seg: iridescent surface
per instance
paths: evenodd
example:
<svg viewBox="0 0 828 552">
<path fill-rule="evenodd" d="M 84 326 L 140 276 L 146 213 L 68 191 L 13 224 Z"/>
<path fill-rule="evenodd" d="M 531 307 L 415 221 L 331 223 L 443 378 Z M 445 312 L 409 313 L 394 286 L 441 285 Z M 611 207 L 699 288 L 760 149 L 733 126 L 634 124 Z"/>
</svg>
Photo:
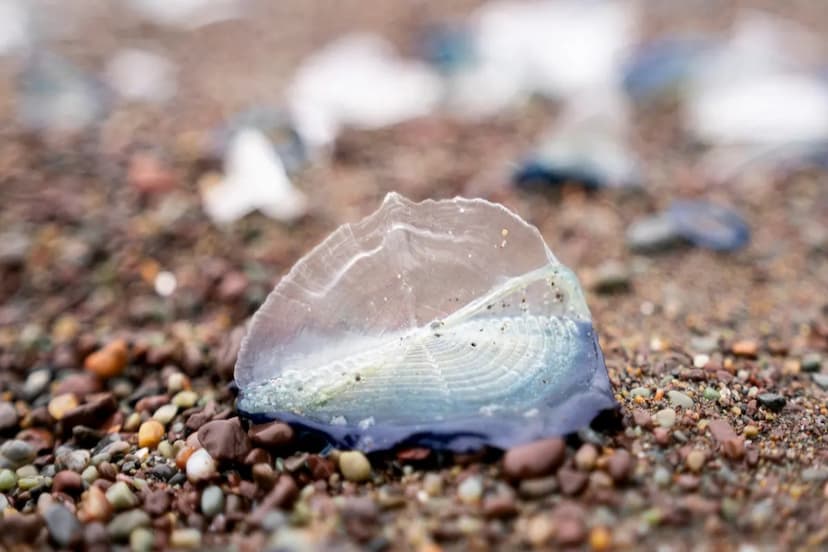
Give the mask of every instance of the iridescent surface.
<svg viewBox="0 0 828 552">
<path fill-rule="evenodd" d="M 240 409 L 253 417 L 280 419 L 324 434 L 334 445 L 374 451 L 403 443 L 465 449 L 488 445 L 503 447 L 545 436 L 565 434 L 587 425 L 597 413 L 614 405 L 604 364 L 581 289 L 573 273 L 556 260 L 536 229 L 503 207 L 483 200 L 460 199 L 414 203 L 390 193 L 379 210 L 362 221 L 341 227 L 306 256 L 279 283 L 255 317 L 236 364 Z"/>
</svg>

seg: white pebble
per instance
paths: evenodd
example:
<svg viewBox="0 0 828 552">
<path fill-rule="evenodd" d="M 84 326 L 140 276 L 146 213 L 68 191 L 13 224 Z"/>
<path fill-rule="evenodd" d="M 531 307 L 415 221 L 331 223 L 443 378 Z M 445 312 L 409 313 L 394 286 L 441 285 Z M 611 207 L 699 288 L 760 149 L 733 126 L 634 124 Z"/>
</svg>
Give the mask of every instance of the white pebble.
<svg viewBox="0 0 828 552">
<path fill-rule="evenodd" d="M 186 471 L 188 479 L 192 482 L 207 480 L 211 478 L 216 472 L 217 467 L 215 461 L 205 449 L 200 449 L 192 453 L 187 461 L 186 466 Z"/>
</svg>

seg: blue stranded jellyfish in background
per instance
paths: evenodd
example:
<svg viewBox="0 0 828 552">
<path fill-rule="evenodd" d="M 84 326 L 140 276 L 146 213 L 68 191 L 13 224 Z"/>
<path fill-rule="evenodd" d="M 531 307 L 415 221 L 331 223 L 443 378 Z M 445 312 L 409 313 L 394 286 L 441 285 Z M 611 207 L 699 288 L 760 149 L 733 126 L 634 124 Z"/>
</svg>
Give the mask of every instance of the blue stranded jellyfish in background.
<svg viewBox="0 0 828 552">
<path fill-rule="evenodd" d="M 536 228 L 502 206 L 478 199 L 456 199 L 415 203 L 390 193 L 379 210 L 358 223 L 343 225 L 296 264 L 280 282 L 256 314 L 237 361 L 235 377 L 240 390 L 239 409 L 254 419 L 279 419 L 322 435 L 335 446 L 369 451 L 387 449 L 399 444 L 420 445 L 463 451 L 487 445 L 504 448 L 548 436 L 567 434 L 587 426 L 601 411 L 615 407 L 607 372 L 581 287 L 574 274 L 554 257 Z"/>
</svg>

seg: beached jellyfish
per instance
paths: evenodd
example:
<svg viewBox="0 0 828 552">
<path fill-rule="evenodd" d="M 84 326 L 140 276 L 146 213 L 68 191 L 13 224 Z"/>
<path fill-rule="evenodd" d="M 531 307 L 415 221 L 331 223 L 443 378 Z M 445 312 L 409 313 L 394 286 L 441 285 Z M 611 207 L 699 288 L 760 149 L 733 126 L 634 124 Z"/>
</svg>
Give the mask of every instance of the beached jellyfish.
<svg viewBox="0 0 828 552">
<path fill-rule="evenodd" d="M 602 411 L 615 406 L 604 361 L 582 290 L 575 275 L 555 258 L 536 228 L 504 207 L 481 199 L 427 200 L 417 204 L 391 192 L 377 211 L 357 223 L 343 225 L 303 258 L 283 277 L 254 317 L 235 366 L 240 411 L 255 419 L 278 419 L 322 435 L 334 446 L 374 451 L 405 444 L 465 451 L 487 445 L 505 448 L 542 437 L 567 434 L 587 426 Z"/>
</svg>

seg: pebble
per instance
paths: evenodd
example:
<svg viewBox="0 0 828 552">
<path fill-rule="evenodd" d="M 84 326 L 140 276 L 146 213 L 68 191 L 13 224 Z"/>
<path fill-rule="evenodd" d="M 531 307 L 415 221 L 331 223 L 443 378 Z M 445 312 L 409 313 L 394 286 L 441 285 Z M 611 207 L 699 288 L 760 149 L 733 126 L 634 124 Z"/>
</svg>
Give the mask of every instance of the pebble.
<svg viewBox="0 0 828 552">
<path fill-rule="evenodd" d="M 17 427 L 19 419 L 17 412 L 13 404 L 6 401 L 0 401 L 0 432 L 5 432 Z"/>
<path fill-rule="evenodd" d="M 657 412 L 654 417 L 655 423 L 661 427 L 668 429 L 674 426 L 676 421 L 676 413 L 674 409 L 670 408 L 665 408 Z"/>
<path fill-rule="evenodd" d="M 803 356 L 801 360 L 801 369 L 806 372 L 819 372 L 822 367 L 822 356 L 818 353 L 810 353 Z"/>
<path fill-rule="evenodd" d="M 143 505 L 144 511 L 153 516 L 160 516 L 167 512 L 171 502 L 170 495 L 166 490 L 161 489 L 149 492 L 144 495 L 144 500 Z"/>
<path fill-rule="evenodd" d="M 706 453 L 702 450 L 698 449 L 694 449 L 688 453 L 685 462 L 687 466 L 691 471 L 695 472 L 699 472 L 703 467 L 706 461 Z"/>
<path fill-rule="evenodd" d="M 540 477 L 554 472 L 563 462 L 566 452 L 566 446 L 562 439 L 546 439 L 515 447 L 506 452 L 503 458 L 503 470 L 506 476 L 511 479 L 524 479 Z"/>
<path fill-rule="evenodd" d="M 618 483 L 624 482 L 630 475 L 633 465 L 633 459 L 629 452 L 623 449 L 616 449 L 610 457 L 607 463 L 607 471 L 615 482 Z"/>
<path fill-rule="evenodd" d="M 734 355 L 749 358 L 756 358 L 758 353 L 758 345 L 756 341 L 750 340 L 743 340 L 732 343 L 731 351 Z"/>
<path fill-rule="evenodd" d="M 130 548 L 132 552 L 150 552 L 153 550 L 155 542 L 154 536 L 152 531 L 143 527 L 138 527 L 130 533 L 129 538 Z"/>
<path fill-rule="evenodd" d="M 213 477 L 216 473 L 217 468 L 215 460 L 211 456 L 206 449 L 198 449 L 190 455 L 186 462 L 186 473 L 187 477 L 191 482 L 195 482 L 207 480 Z"/>
<path fill-rule="evenodd" d="M 94 466 L 89 466 L 85 468 L 81 474 L 81 478 L 88 484 L 91 484 L 99 478 L 99 474 L 98 469 Z"/>
<path fill-rule="evenodd" d="M 475 504 L 479 503 L 483 493 L 483 484 L 481 476 L 472 475 L 463 480 L 458 486 L 457 491 L 457 496 L 463 503 L 470 504 Z"/>
<path fill-rule="evenodd" d="M 139 509 L 134 509 L 119 514 L 114 517 L 107 527 L 107 531 L 110 537 L 116 541 L 124 541 L 129 538 L 131 533 L 138 527 L 147 527 L 151 525 L 151 520 L 148 514 Z"/>
<path fill-rule="evenodd" d="M 110 415 L 117 411 L 118 405 L 113 393 L 102 393 L 88 398 L 86 403 L 82 404 L 71 410 L 65 413 L 62 420 L 64 428 L 71 428 L 77 426 L 99 427 L 108 419 Z"/>
<path fill-rule="evenodd" d="M 29 463 L 33 461 L 36 455 L 34 447 L 25 441 L 17 440 L 7 440 L 0 448 L 0 454 L 8 463 L 10 467 L 16 468 Z"/>
<path fill-rule="evenodd" d="M 744 440 L 738 436 L 727 421 L 723 419 L 709 421 L 708 428 L 716 441 L 720 444 L 725 455 L 729 458 L 737 460 L 741 458 L 744 454 Z"/>
<path fill-rule="evenodd" d="M 429 472 L 425 476 L 423 482 L 423 490 L 431 497 L 435 497 L 440 496 L 443 492 L 443 478 L 439 473 Z"/>
<path fill-rule="evenodd" d="M 687 395 L 679 391 L 672 390 L 667 393 L 669 401 L 675 406 L 681 407 L 685 409 L 692 409 L 694 405 L 693 400 Z"/>
<path fill-rule="evenodd" d="M 200 504 L 202 513 L 210 519 L 215 516 L 224 511 L 224 494 L 220 487 L 212 485 L 205 488 L 203 492 L 202 492 Z"/>
<path fill-rule="evenodd" d="M 153 414 L 152 419 L 166 426 L 171 422 L 176 415 L 178 411 L 178 407 L 174 404 L 165 404 L 157 409 Z"/>
<path fill-rule="evenodd" d="M 54 397 L 49 401 L 47 409 L 52 418 L 56 420 L 61 420 L 67 412 L 77 407 L 79 402 L 76 396 L 72 393 L 67 393 Z"/>
<path fill-rule="evenodd" d="M 598 451 L 594 445 L 588 443 L 581 446 L 577 452 L 574 459 L 577 468 L 583 471 L 590 471 L 594 466 L 598 457 Z"/>
<path fill-rule="evenodd" d="M 79 449 L 70 452 L 65 455 L 58 457 L 58 464 L 69 470 L 77 472 L 82 472 L 89 464 L 92 456 L 88 450 Z"/>
<path fill-rule="evenodd" d="M 149 420 L 141 424 L 138 433 L 138 447 L 144 447 L 155 448 L 160 443 L 166 432 L 162 423 L 156 420 Z"/>
<path fill-rule="evenodd" d="M 640 397 L 647 399 L 652 395 L 652 391 L 648 388 L 644 387 L 637 387 L 630 390 L 630 394 L 633 398 Z"/>
<path fill-rule="evenodd" d="M 521 496 L 528 498 L 541 498 L 549 495 L 557 491 L 559 486 L 556 476 L 549 476 L 541 478 L 521 480 L 518 489 Z"/>
<path fill-rule="evenodd" d="M 126 483 L 122 481 L 118 481 L 108 488 L 105 494 L 108 501 L 115 510 L 124 510 L 133 508 L 138 505 L 139 501 L 138 499 Z"/>
<path fill-rule="evenodd" d="M 190 408 L 194 406 L 198 400 L 198 394 L 192 391 L 184 390 L 179 392 L 174 396 L 171 401 L 174 406 L 181 408 Z"/>
<path fill-rule="evenodd" d="M 84 369 L 102 379 L 109 379 L 121 375 L 128 361 L 128 354 L 126 342 L 122 340 L 117 340 L 110 343 L 103 348 L 91 354 L 84 360 Z"/>
<path fill-rule="evenodd" d="M 608 261 L 601 264 L 596 270 L 593 278 L 591 284 L 592 289 L 598 293 L 606 294 L 627 291 L 630 289 L 631 277 L 631 272 L 626 264 L 616 261 Z"/>
<path fill-rule="evenodd" d="M 12 490 L 17 484 L 17 477 L 14 471 L 7 469 L 2 469 L 0 472 L 0 492 L 6 492 Z"/>
<path fill-rule="evenodd" d="M 290 426 L 281 422 L 272 422 L 265 424 L 255 425 L 251 427 L 248 433 L 251 440 L 256 444 L 263 447 L 269 447 L 273 448 L 283 446 L 291 442 L 293 438 L 293 431 Z"/>
<path fill-rule="evenodd" d="M 60 492 L 72 495 L 77 494 L 83 489 L 83 480 L 80 474 L 74 471 L 68 470 L 63 470 L 54 475 L 52 487 L 53 492 Z"/>
<path fill-rule="evenodd" d="M 28 399 L 31 400 L 43 393 L 51 381 L 51 374 L 49 370 L 42 369 L 33 371 L 29 374 L 23 386 L 22 391 L 23 395 Z"/>
<path fill-rule="evenodd" d="M 828 389 L 828 374 L 820 373 L 812 373 L 811 376 L 813 380 L 817 385 L 823 389 Z"/>
<path fill-rule="evenodd" d="M 227 420 L 214 420 L 202 426 L 198 431 L 198 440 L 209 453 L 211 457 L 218 461 L 242 463 L 252 448 L 252 444 L 247 434 L 242 427 L 239 418 L 235 417 Z"/>
<path fill-rule="evenodd" d="M 346 480 L 356 482 L 367 481 L 371 476 L 371 467 L 370 463 L 364 454 L 359 451 L 347 451 L 340 453 L 338 460 L 339 469 Z"/>
<path fill-rule="evenodd" d="M 720 393 L 714 387 L 708 387 L 704 390 L 703 395 L 704 399 L 711 401 L 718 401 L 720 397 Z"/>
<path fill-rule="evenodd" d="M 591 549 L 597 552 L 605 551 L 610 549 L 612 545 L 612 536 L 610 532 L 606 527 L 600 526 L 596 526 L 591 529 L 588 540 Z"/>
<path fill-rule="evenodd" d="M 171 532 L 169 541 L 169 545 L 171 548 L 182 549 L 195 549 L 200 547 L 202 538 L 201 532 L 196 529 L 189 528 L 187 529 L 176 529 Z"/>
<path fill-rule="evenodd" d="M 563 494 L 569 496 L 573 496 L 582 492 L 587 486 L 589 479 L 588 475 L 579 471 L 564 467 L 559 470 L 557 476 L 560 489 Z"/>
<path fill-rule="evenodd" d="M 62 548 L 68 548 L 75 545 L 80 542 L 82 535 L 82 528 L 75 515 L 64 506 L 57 503 L 53 503 L 46 508 L 43 514 L 44 520 L 52 540 Z"/>
<path fill-rule="evenodd" d="M 784 407 L 786 403 L 786 399 L 782 395 L 775 393 L 762 393 L 757 396 L 758 402 L 763 406 L 774 411 L 781 411 Z"/>
</svg>

